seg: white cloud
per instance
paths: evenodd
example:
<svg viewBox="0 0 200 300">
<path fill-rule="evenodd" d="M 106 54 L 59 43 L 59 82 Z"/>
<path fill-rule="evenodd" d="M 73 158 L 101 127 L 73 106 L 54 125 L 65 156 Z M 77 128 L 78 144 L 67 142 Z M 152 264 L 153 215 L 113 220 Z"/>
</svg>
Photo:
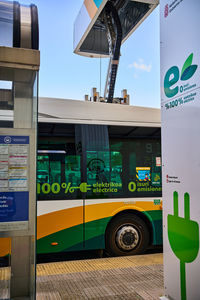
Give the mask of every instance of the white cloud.
<svg viewBox="0 0 200 300">
<path fill-rule="evenodd" d="M 152 68 L 152 65 L 150 64 L 145 64 L 143 59 L 138 59 L 138 62 L 136 61 L 131 64 L 128 65 L 128 68 L 133 68 L 141 70 L 141 71 L 150 72 Z"/>
</svg>

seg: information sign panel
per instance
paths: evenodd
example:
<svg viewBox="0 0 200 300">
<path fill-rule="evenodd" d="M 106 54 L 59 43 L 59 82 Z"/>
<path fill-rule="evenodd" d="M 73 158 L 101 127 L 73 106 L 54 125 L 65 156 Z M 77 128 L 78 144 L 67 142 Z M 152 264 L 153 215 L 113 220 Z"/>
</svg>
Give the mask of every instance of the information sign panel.
<svg viewBox="0 0 200 300">
<path fill-rule="evenodd" d="M 21 230 L 28 228 L 29 210 L 29 170 L 28 166 L 29 162 L 29 136 L 9 135 L 0 135 L 0 231 Z"/>
</svg>

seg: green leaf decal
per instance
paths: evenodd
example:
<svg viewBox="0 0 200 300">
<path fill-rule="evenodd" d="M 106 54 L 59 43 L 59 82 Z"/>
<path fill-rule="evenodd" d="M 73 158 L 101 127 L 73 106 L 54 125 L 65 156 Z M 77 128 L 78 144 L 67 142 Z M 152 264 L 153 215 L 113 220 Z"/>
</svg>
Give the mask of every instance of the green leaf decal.
<svg viewBox="0 0 200 300">
<path fill-rule="evenodd" d="M 186 69 L 190 66 L 191 66 L 193 58 L 193 53 L 191 53 L 186 60 L 182 68 L 181 74 L 181 78 L 183 74 Z"/>
<path fill-rule="evenodd" d="M 184 70 L 183 74 L 181 76 L 181 80 L 185 81 L 186 80 L 187 80 L 192 77 L 195 72 L 197 68 L 197 65 L 192 65 L 190 66 Z"/>
</svg>

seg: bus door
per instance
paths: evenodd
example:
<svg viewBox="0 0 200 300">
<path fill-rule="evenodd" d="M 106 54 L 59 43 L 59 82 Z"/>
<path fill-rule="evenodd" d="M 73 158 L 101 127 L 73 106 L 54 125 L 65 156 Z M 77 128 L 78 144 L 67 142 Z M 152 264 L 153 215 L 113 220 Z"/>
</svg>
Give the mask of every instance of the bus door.
<svg viewBox="0 0 200 300">
<path fill-rule="evenodd" d="M 83 202 L 79 188 L 81 183 L 80 156 L 76 153 L 74 140 L 70 140 L 66 140 L 65 143 L 39 144 L 38 156 L 37 175 L 38 185 L 37 183 L 38 197 L 38 208 L 37 212 L 38 216 L 38 224 L 37 229 L 38 238 L 37 249 L 38 253 L 83 250 Z"/>
<path fill-rule="evenodd" d="M 86 124 L 82 125 L 76 125 L 76 143 L 77 147 L 81 152 L 82 180 L 82 188 L 81 188 L 84 206 L 84 231 L 85 249 L 95 249 L 102 248 L 102 242 L 104 245 L 104 237 L 102 234 L 102 226 L 105 226 L 104 221 L 99 219 L 99 209 L 101 209 L 101 194 L 103 193 L 98 193 L 97 190 L 107 186 L 110 181 L 110 158 L 109 145 L 108 130 L 107 126 L 101 125 L 89 125 Z"/>
</svg>

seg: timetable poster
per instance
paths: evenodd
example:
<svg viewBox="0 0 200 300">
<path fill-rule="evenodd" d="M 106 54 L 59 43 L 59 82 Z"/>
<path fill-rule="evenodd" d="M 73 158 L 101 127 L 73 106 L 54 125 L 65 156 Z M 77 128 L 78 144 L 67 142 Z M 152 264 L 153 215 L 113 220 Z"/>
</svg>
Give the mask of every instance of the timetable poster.
<svg viewBox="0 0 200 300">
<path fill-rule="evenodd" d="M 18 224 L 15 222 L 22 222 L 21 224 L 27 223 L 28 219 L 29 201 L 29 166 L 28 168 L 29 160 L 29 136 L 19 136 L 1 135 L 0 138 L 0 230 L 4 231 L 16 229 L 23 229 L 24 226 L 20 227 L 20 223 Z M 12 222 L 16 226 L 14 227 L 12 226 Z"/>
</svg>

